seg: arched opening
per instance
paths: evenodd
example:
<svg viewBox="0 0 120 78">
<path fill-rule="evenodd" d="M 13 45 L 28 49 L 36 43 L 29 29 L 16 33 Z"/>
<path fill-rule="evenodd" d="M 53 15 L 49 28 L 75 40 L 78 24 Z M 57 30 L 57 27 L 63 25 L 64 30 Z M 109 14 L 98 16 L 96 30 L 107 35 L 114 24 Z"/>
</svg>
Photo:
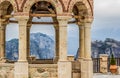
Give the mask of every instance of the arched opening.
<svg viewBox="0 0 120 78">
<path fill-rule="evenodd" d="M 0 12 L 1 16 L 4 15 L 11 14 L 12 10 L 13 12 L 13 7 L 11 3 L 9 1 L 5 1 L 1 3 L 0 6 Z"/>
<path fill-rule="evenodd" d="M 84 3 L 80 2 L 77 2 L 74 6 L 72 12 L 73 15 L 78 17 L 76 17 L 74 18 L 78 21 L 76 22 L 84 22 L 84 21 L 88 15 L 88 11 Z"/>
<path fill-rule="evenodd" d="M 75 51 L 74 56 L 75 56 L 74 59 L 77 60 L 81 58 L 84 58 L 85 54 L 84 56 L 84 30 L 85 20 L 88 14 L 87 13 L 87 9 L 84 4 L 85 3 L 79 2 L 77 2 L 74 6 L 72 12 L 73 17 L 74 15 L 74 19 L 71 19 L 75 21 L 74 25 L 73 25 L 75 29 L 75 25 L 76 27 L 77 34 L 76 32 L 77 35 L 75 36 L 74 34 L 75 37 L 73 38 L 78 37 L 76 40 L 76 44 L 74 43 L 77 48 L 75 49 L 76 53 Z"/>
<path fill-rule="evenodd" d="M 29 33 L 30 33 L 30 43 L 29 48 L 30 46 L 30 51 L 28 52 L 30 52 L 28 56 L 30 55 L 30 57 L 34 57 L 36 60 L 33 62 L 31 63 L 53 63 L 53 59 L 55 59 L 55 53 L 56 55 L 55 46 L 56 41 L 55 38 L 55 29 L 53 18 L 56 18 L 56 11 L 54 7 L 51 3 L 44 1 L 40 1 L 36 3 L 32 5 L 32 6 L 30 10 L 30 15 L 31 15 L 30 19 L 28 23 L 31 22 L 32 22 L 31 26 L 30 27 L 31 29 Z M 46 61 L 44 60 L 48 60 L 48 62 L 43 62 L 41 61 Z"/>
<path fill-rule="evenodd" d="M 53 5 L 52 7 L 52 4 L 48 2 L 44 1 L 40 1 L 34 4 L 33 5 L 30 10 L 30 13 L 41 14 L 52 14 L 50 13 L 55 14 L 55 9 Z"/>
<path fill-rule="evenodd" d="M 72 70 L 76 70 L 77 69 L 77 73 L 75 72 L 73 72 L 77 74 L 78 73 L 82 75 L 78 75 L 78 77 L 82 77 L 81 78 L 88 74 L 91 75 L 90 77 L 92 78 L 92 73 L 93 73 L 92 70 L 93 70 L 92 68 L 93 66 L 91 56 L 91 40 L 90 33 L 91 33 L 90 31 L 91 23 L 88 18 L 88 16 L 90 16 L 88 13 L 89 9 L 88 11 L 86 4 L 87 4 L 87 0 L 85 3 L 83 1 L 79 1 L 79 0 L 75 2 L 78 2 L 74 4 L 76 5 L 74 5 L 72 11 L 72 15 L 74 16 L 75 24 L 73 26 L 75 27 L 75 25 L 76 24 L 78 32 L 79 37 L 77 43 L 79 44 L 74 45 L 74 46 L 78 45 L 77 52 L 76 51 L 76 56 L 70 61 L 74 61 L 74 62 L 73 66 L 79 63 L 80 67 L 80 68 L 81 69 L 77 68 Z M 71 77 L 76 77 L 76 75 L 72 74 L 74 75 Z M 82 68 L 86 68 L 87 69 L 82 69 Z M 74 41 L 75 43 L 75 40 L 71 40 Z"/>
<path fill-rule="evenodd" d="M 72 24 L 68 24 L 67 32 L 68 30 L 67 34 L 68 32 L 68 59 L 69 57 L 72 58 L 74 57 L 73 61 L 75 58 L 76 58 L 78 50 L 79 50 L 79 28 L 77 24 L 75 23 L 70 23 Z M 70 22 L 77 21 L 75 20 L 77 19 L 73 18 L 70 20 L 68 21 Z"/>
<path fill-rule="evenodd" d="M 38 24 L 32 24 L 31 30 L 30 33 L 30 54 L 31 56 L 35 56 L 37 60 L 38 59 L 53 59 L 55 54 L 55 30 L 53 26 L 53 25 Z M 41 17 L 41 19 L 38 19 L 35 17 L 34 16 L 33 21 L 36 21 L 36 18 L 38 22 L 39 20 L 39 22 L 43 22 L 43 21 L 47 22 L 49 18 L 49 21 L 53 19 L 50 17 L 45 18 L 47 17 Z"/>
<path fill-rule="evenodd" d="M 10 17 L 10 15 L 13 15 L 14 13 L 13 6 L 9 1 L 5 1 L 3 2 L 2 2 L 0 6 L 0 10 L 1 18 L 0 19 L 4 21 L 1 22 L 1 31 L 0 32 L 1 36 L 0 34 L 1 38 L 1 58 L 6 60 L 6 62 L 11 62 L 13 60 L 14 61 L 18 59 L 18 26 L 17 24 L 12 24 L 11 25 L 10 20 L 15 20 L 15 19 Z M 10 31 L 15 31 L 13 32 L 12 32 Z M 16 32 L 17 33 L 13 33 L 15 32 Z M 16 37 L 17 39 L 15 39 Z"/>
<path fill-rule="evenodd" d="M 18 31 L 19 33 L 18 28 L 19 30 L 18 25 L 19 24 L 13 23 L 9 23 L 6 27 L 6 48 L 5 46 L 6 50 L 5 49 L 6 53 L 6 56 L 7 60 L 12 61 L 17 61 L 18 59 L 18 51 L 19 53 L 18 49 L 19 41 L 18 35 L 19 37 Z"/>
</svg>

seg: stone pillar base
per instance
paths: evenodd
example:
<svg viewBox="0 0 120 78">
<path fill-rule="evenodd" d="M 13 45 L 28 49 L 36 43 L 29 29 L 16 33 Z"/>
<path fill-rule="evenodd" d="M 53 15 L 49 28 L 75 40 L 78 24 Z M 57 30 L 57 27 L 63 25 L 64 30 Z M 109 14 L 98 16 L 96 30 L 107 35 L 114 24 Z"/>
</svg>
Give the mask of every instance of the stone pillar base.
<svg viewBox="0 0 120 78">
<path fill-rule="evenodd" d="M 82 60 L 83 62 L 83 58 L 78 58 L 77 61 L 81 62 Z"/>
<path fill-rule="evenodd" d="M 81 60 L 81 78 L 93 78 L 93 63 L 91 59 L 85 59 Z"/>
<path fill-rule="evenodd" d="M 14 78 L 28 78 L 28 62 L 16 62 L 14 66 L 15 66 Z"/>
<path fill-rule="evenodd" d="M 72 72 L 72 67 L 71 62 L 65 61 L 62 61 L 58 62 L 58 78 L 72 78 L 72 74 L 71 76 Z"/>
</svg>

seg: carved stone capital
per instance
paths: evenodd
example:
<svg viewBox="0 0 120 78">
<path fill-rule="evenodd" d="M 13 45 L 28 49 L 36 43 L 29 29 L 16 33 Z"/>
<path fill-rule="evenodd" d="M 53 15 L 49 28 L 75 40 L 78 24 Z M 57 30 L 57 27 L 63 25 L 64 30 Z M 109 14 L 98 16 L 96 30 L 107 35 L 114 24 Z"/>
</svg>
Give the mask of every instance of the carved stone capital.
<svg viewBox="0 0 120 78">
<path fill-rule="evenodd" d="M 59 27 L 67 27 L 68 22 L 70 18 L 67 16 L 58 16 L 57 19 L 58 19 Z"/>
<path fill-rule="evenodd" d="M 85 18 L 85 22 L 88 23 L 92 23 L 93 21 L 93 17 L 88 16 L 86 17 Z"/>
<path fill-rule="evenodd" d="M 85 26 L 83 27 L 91 29 L 91 23 L 85 23 Z"/>
<path fill-rule="evenodd" d="M 60 21 L 67 21 L 71 19 L 73 17 L 69 16 L 57 16 L 57 20 Z"/>
<path fill-rule="evenodd" d="M 25 24 L 28 22 L 29 18 L 29 16 L 13 16 L 17 19 L 18 23 L 22 24 L 26 23 Z"/>
</svg>

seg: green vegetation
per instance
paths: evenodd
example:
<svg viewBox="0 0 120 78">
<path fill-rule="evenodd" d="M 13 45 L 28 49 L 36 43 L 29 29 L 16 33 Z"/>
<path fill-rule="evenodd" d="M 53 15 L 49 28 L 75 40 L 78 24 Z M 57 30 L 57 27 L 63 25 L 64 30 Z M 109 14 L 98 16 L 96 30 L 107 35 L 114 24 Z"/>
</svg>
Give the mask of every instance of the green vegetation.
<svg viewBox="0 0 120 78">
<path fill-rule="evenodd" d="M 112 65 L 116 65 L 116 63 L 113 53 L 111 56 L 110 64 Z"/>
</svg>

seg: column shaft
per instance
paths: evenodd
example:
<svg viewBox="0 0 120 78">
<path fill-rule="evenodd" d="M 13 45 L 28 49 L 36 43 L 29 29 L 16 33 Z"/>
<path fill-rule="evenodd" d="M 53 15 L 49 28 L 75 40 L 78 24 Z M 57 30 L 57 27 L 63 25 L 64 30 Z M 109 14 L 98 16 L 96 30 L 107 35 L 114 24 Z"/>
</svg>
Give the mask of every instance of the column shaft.
<svg viewBox="0 0 120 78">
<path fill-rule="evenodd" d="M 27 61 L 26 56 L 27 58 L 27 20 L 24 18 L 19 18 L 21 17 L 17 18 L 20 20 L 18 20 L 19 26 L 19 57 L 18 61 Z"/>
<path fill-rule="evenodd" d="M 85 43 L 84 45 L 85 47 L 84 46 L 85 50 L 85 56 L 83 57 L 85 57 L 81 62 L 81 78 L 93 78 L 93 63 L 91 57 L 91 23 L 85 23 L 84 35 L 85 33 L 84 40 L 85 40 L 84 43 Z"/>
<path fill-rule="evenodd" d="M 30 55 L 30 31 L 31 25 L 27 25 L 27 55 L 28 59 Z"/>
<path fill-rule="evenodd" d="M 84 25 L 79 25 L 79 45 L 80 47 L 78 55 L 78 59 L 80 59 L 84 58 Z"/>
<path fill-rule="evenodd" d="M 55 37 L 56 41 L 55 46 L 55 61 L 57 62 L 59 58 L 59 26 L 57 25 L 55 25 Z"/>
<path fill-rule="evenodd" d="M 91 59 L 91 23 L 86 23 L 85 26 L 85 58 Z"/>
<path fill-rule="evenodd" d="M 1 58 L 5 58 L 5 46 L 6 34 L 6 26 L 7 24 L 2 22 L 3 19 L 1 19 L 0 24 L 0 56 Z"/>
<path fill-rule="evenodd" d="M 67 22 L 69 21 L 63 20 L 59 20 L 59 53 L 60 57 L 59 55 L 59 61 L 67 61 Z"/>
<path fill-rule="evenodd" d="M 18 20 L 19 28 L 19 54 L 18 63 L 17 61 L 14 65 L 15 70 L 14 74 L 14 78 L 28 78 L 29 76 L 29 72 L 28 74 L 29 70 L 28 71 L 29 67 L 28 69 L 27 55 L 27 24 L 29 17 L 27 16 L 16 16 L 17 20 Z"/>
<path fill-rule="evenodd" d="M 64 17 L 60 17 L 60 19 L 58 19 L 59 25 L 59 53 L 60 57 L 59 55 L 58 69 L 58 78 L 72 78 L 72 73 L 71 75 L 72 71 L 71 67 L 72 68 L 71 62 L 67 61 L 67 30 L 68 18 Z"/>
<path fill-rule="evenodd" d="M 55 52 L 54 63 L 57 63 L 59 58 L 59 24 L 54 24 L 55 34 Z M 58 22 L 56 18 L 54 17 L 53 16 L 53 21 L 56 22 Z"/>
<path fill-rule="evenodd" d="M 2 48 L 1 41 L 1 25 L 0 28 L 0 59 L 1 57 L 1 49 Z"/>
<path fill-rule="evenodd" d="M 1 57 L 5 58 L 3 57 L 5 57 L 5 46 L 6 42 L 5 44 L 6 38 L 6 33 L 5 29 L 6 31 L 6 26 L 2 26 L 1 29 Z"/>
</svg>

